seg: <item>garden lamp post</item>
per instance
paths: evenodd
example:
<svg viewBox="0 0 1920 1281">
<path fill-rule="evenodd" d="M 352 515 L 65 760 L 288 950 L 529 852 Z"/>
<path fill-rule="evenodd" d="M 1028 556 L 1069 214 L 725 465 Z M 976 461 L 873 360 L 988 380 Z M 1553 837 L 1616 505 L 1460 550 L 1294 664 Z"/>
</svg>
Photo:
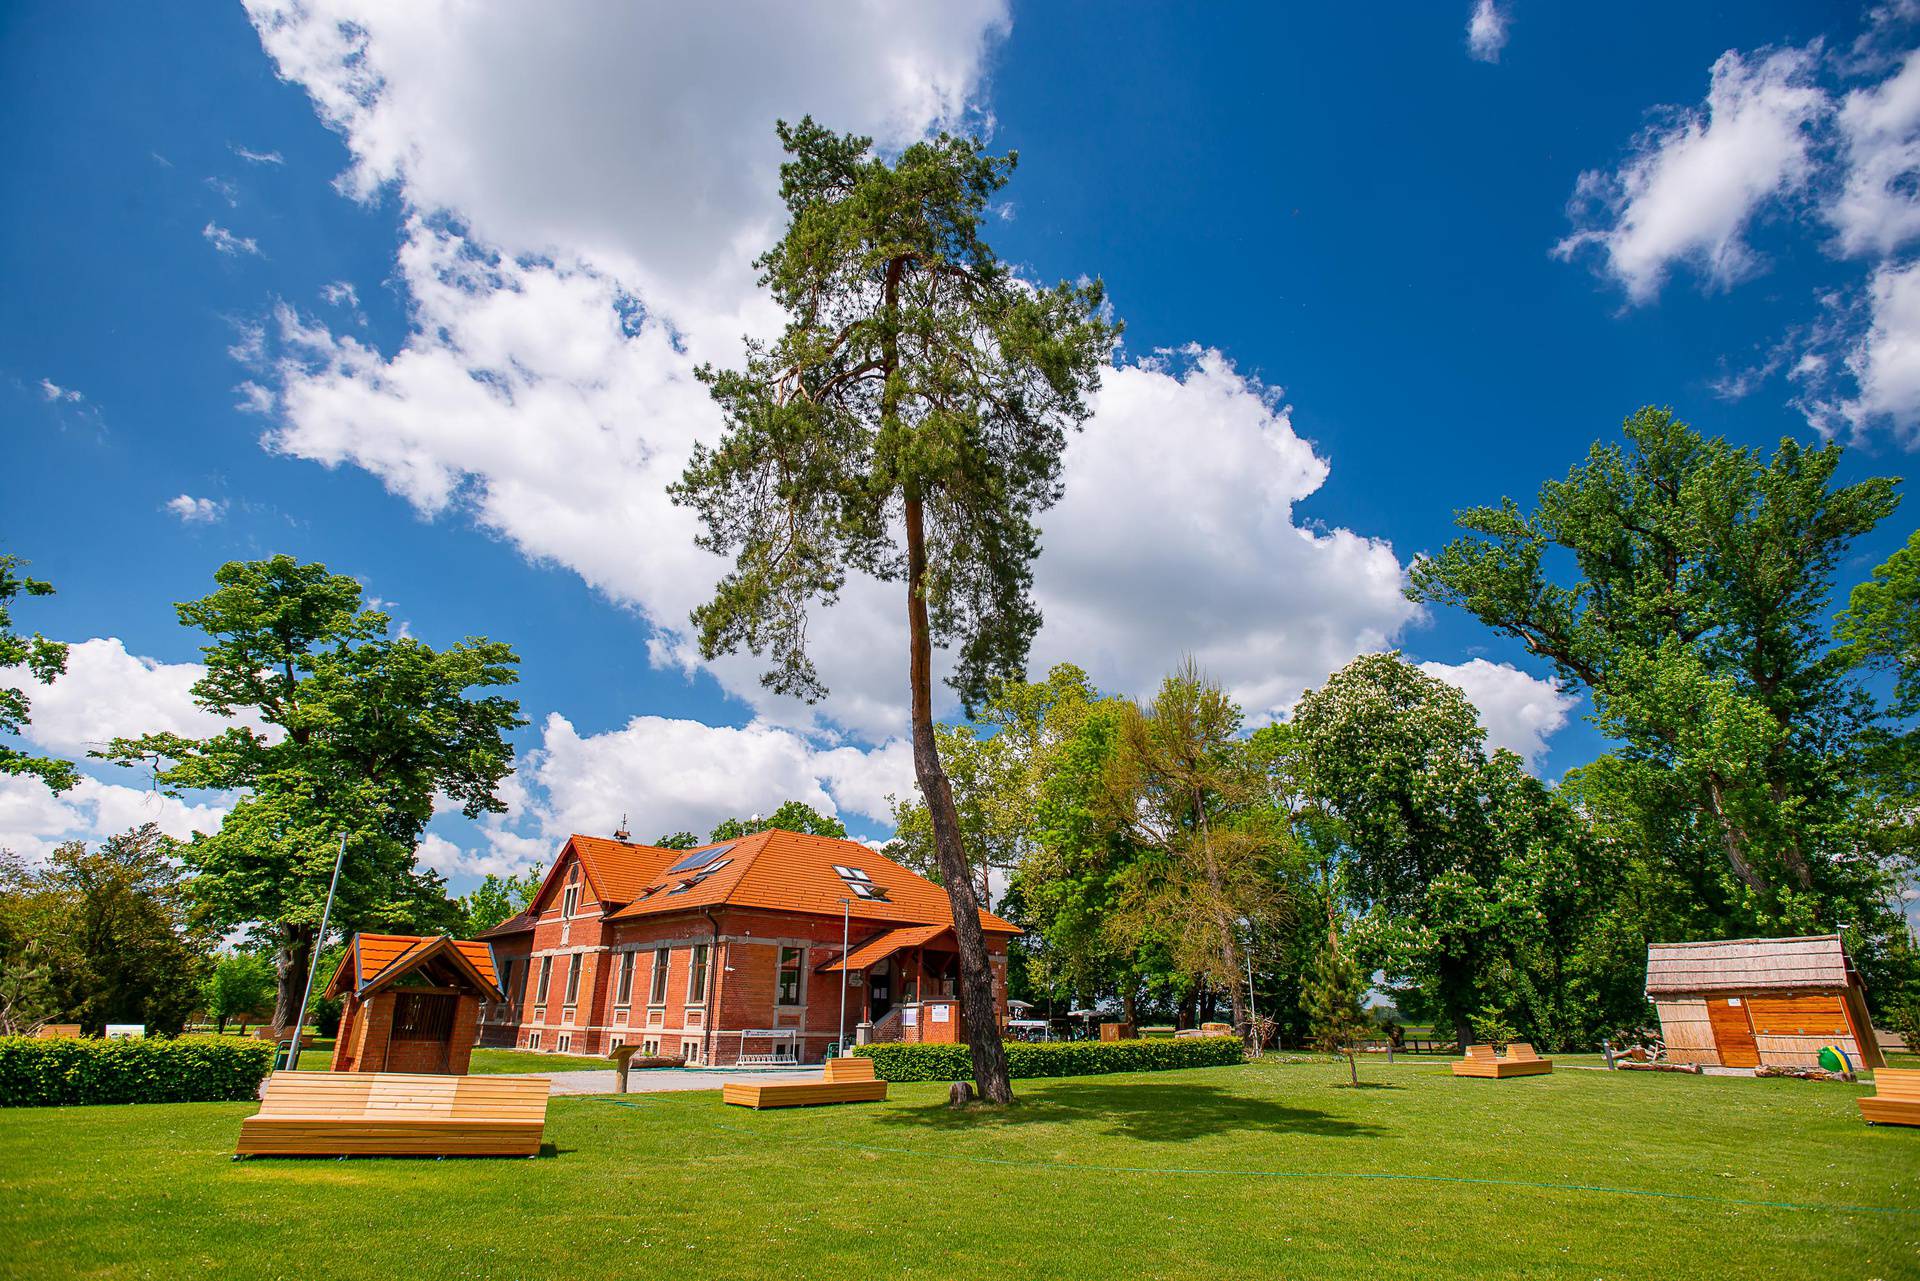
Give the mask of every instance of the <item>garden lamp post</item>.
<svg viewBox="0 0 1920 1281">
<path fill-rule="evenodd" d="M 847 963 L 850 938 L 850 899 L 843 897 L 843 947 L 840 966 L 842 975 L 840 1009 L 838 1027 L 839 1057 L 847 1057 L 847 1047 L 845 1042 L 846 1028 L 845 1019 L 847 999 L 849 967 Z"/>
<path fill-rule="evenodd" d="M 319 930 L 315 938 L 302 1004 L 296 1014 L 296 1019 L 289 1047 L 285 1070 L 291 1071 L 296 1069 L 305 1014 L 311 999 L 311 991 L 329 923 L 331 910 L 344 858 L 347 836 L 342 832 Z"/>
</svg>

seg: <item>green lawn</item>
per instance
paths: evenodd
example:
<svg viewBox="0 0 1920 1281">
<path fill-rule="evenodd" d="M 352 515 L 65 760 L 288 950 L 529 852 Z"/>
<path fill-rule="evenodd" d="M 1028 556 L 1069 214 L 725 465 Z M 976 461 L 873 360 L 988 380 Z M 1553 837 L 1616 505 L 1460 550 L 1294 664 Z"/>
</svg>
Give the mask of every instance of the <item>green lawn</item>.
<svg viewBox="0 0 1920 1281">
<path fill-rule="evenodd" d="M 1920 1276 L 1920 1130 L 1864 1127 L 1852 1103 L 1860 1088 L 1807 1082 L 1568 1071 L 1506 1082 L 1455 1079 L 1439 1064 L 1367 1062 L 1365 1089 L 1344 1089 L 1345 1068 L 1314 1062 L 1018 1083 L 1020 1103 L 1000 1115 L 950 1113 L 942 1085 L 896 1086 L 888 1104 L 759 1113 L 723 1108 L 713 1093 L 552 1100 L 545 1157 L 518 1161 L 229 1160 L 245 1103 L 0 1111 L 0 1271 L 8 1275 L 114 1277 L 234 1274 L 340 1278 L 605 1276 L 1022 1278 L 1451 1276 L 1498 1277 Z"/>
</svg>

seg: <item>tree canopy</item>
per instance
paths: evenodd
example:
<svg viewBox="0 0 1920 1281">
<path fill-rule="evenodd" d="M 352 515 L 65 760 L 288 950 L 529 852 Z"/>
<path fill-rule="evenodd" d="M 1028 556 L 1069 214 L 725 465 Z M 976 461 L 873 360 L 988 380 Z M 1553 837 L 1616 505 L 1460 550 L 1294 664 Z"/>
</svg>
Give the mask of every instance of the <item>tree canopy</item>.
<svg viewBox="0 0 1920 1281">
<path fill-rule="evenodd" d="M 340 928 L 410 925 L 419 929 L 457 926 L 440 878 L 417 867 L 414 852 L 439 796 L 449 799 L 469 817 L 505 809 L 494 790 L 510 770 L 513 752 L 504 735 L 524 723 L 512 698 L 475 692 L 515 683 L 518 659 L 506 644 L 473 637 L 440 651 L 411 636 L 389 637 L 387 615 L 361 607 L 361 586 L 352 578 L 283 556 L 222 566 L 212 595 L 177 606 L 182 624 L 206 632 L 205 674 L 192 688 L 197 705 L 224 716 L 249 715 L 264 727 L 239 724 L 199 741 L 168 732 L 114 741 L 107 757 L 150 766 L 161 789 L 208 788 L 242 792 L 216 834 L 196 836 L 181 852 L 195 873 L 194 895 L 217 928 L 255 927 L 276 945 L 279 982 L 277 1023 L 288 1027 L 300 1010 L 300 996 L 340 842 L 347 842 L 334 917 Z"/>
<path fill-rule="evenodd" d="M 1016 157 L 989 155 L 979 141 L 947 135 L 910 145 L 891 161 L 874 154 L 869 138 L 839 135 L 807 119 L 777 127 L 788 158 L 781 168 L 781 194 L 790 222 L 778 243 L 757 261 L 763 284 L 788 321 L 772 344 L 749 340 L 743 369 L 700 369 L 727 422 L 718 446 L 698 446 L 672 497 L 700 515 L 700 545 L 733 559 L 732 568 L 692 618 L 707 658 L 744 648 L 771 658 L 763 681 L 776 691 L 814 700 L 827 692 L 807 646 L 810 607 L 833 603 L 853 573 L 904 583 L 914 763 L 955 920 L 962 1006 L 979 1093 L 994 1104 L 1013 1097 L 994 1023 L 993 989 L 964 839 L 932 727 L 932 647 L 954 650 L 953 685 L 969 709 L 983 701 L 993 678 L 1019 679 L 1039 620 L 1030 592 L 1039 539 L 1036 515 L 1059 499 L 1065 433 L 1080 426 L 1116 336 L 1098 282 L 1031 285 L 1007 269 L 980 234 L 988 203 L 1009 179 Z"/>
<path fill-rule="evenodd" d="M 12 555 L 0 554 L 0 668 L 22 666 L 40 683 L 51 683 L 65 672 L 68 646 L 39 635 L 23 636 L 13 630 L 12 607 L 19 596 L 42 597 L 55 594 L 52 584 L 19 573 L 27 563 Z M 0 742 L 0 774 L 37 777 L 57 794 L 76 786 L 80 778 L 72 762 L 36 755 Z M 20 687 L 0 686 L 0 734 L 19 735 L 29 722 L 31 706 L 29 695 Z"/>
</svg>

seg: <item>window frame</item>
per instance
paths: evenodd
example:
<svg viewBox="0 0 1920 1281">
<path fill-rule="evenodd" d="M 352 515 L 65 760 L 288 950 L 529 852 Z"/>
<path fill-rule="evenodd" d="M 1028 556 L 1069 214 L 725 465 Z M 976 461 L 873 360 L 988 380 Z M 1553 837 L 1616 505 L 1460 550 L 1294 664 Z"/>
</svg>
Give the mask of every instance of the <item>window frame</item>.
<svg viewBox="0 0 1920 1281">
<path fill-rule="evenodd" d="M 565 996 L 563 1006 L 575 1006 L 578 1002 L 579 986 L 583 965 L 583 953 L 576 952 L 570 955 L 566 981 Z"/>
<path fill-rule="evenodd" d="M 671 949 L 664 947 L 659 947 L 653 950 L 653 971 L 650 976 L 649 1005 L 663 1006 L 667 1003 Z"/>
<path fill-rule="evenodd" d="M 776 1008 L 796 1008 L 805 1005 L 806 948 L 802 946 L 781 945 L 777 948 L 776 963 Z M 792 985 L 792 994 L 790 1000 L 785 991 L 790 976 Z M 789 955 L 793 960 L 789 966 Z"/>
<path fill-rule="evenodd" d="M 547 1003 L 546 998 L 550 990 L 553 958 L 551 954 L 540 957 L 541 964 L 538 973 L 538 986 L 533 999 L 533 1004 L 544 1007 Z"/>
<path fill-rule="evenodd" d="M 689 1007 L 697 1006 L 704 1007 L 707 1000 L 707 986 L 711 956 L 709 943 L 694 943 L 689 946 L 689 969 L 685 1005 Z"/>
<path fill-rule="evenodd" d="M 630 1006 L 637 955 L 635 951 L 629 950 L 622 953 L 616 977 L 616 993 L 615 1004 L 621 1006 Z"/>
<path fill-rule="evenodd" d="M 579 894 L 579 887 L 577 882 L 570 882 L 564 887 L 562 901 L 562 920 L 572 920 L 576 915 L 578 910 Z"/>
</svg>

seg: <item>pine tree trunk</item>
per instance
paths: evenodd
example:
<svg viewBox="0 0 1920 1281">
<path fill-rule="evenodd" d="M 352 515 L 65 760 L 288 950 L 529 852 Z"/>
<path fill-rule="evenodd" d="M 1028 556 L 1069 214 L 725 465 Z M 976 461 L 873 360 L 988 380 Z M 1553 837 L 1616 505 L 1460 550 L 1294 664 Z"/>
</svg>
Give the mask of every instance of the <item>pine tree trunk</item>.
<svg viewBox="0 0 1920 1281">
<path fill-rule="evenodd" d="M 283 927 L 282 942 L 276 952 L 276 1002 L 273 1021 L 276 1038 L 289 1035 L 304 1019 L 303 1001 L 314 945 L 315 927 L 308 925 L 292 925 Z"/>
<path fill-rule="evenodd" d="M 959 997 L 966 1026 L 976 1086 L 982 1101 L 1003 1106 L 1013 1100 L 1006 1054 L 1000 1038 L 992 973 L 979 917 L 979 906 L 962 840 L 958 815 L 937 749 L 931 706 L 931 639 L 924 589 L 927 566 L 922 502 L 910 495 L 904 504 L 907 541 L 912 744 L 917 779 L 928 808 L 937 861 L 952 909 L 960 972 Z"/>
</svg>

